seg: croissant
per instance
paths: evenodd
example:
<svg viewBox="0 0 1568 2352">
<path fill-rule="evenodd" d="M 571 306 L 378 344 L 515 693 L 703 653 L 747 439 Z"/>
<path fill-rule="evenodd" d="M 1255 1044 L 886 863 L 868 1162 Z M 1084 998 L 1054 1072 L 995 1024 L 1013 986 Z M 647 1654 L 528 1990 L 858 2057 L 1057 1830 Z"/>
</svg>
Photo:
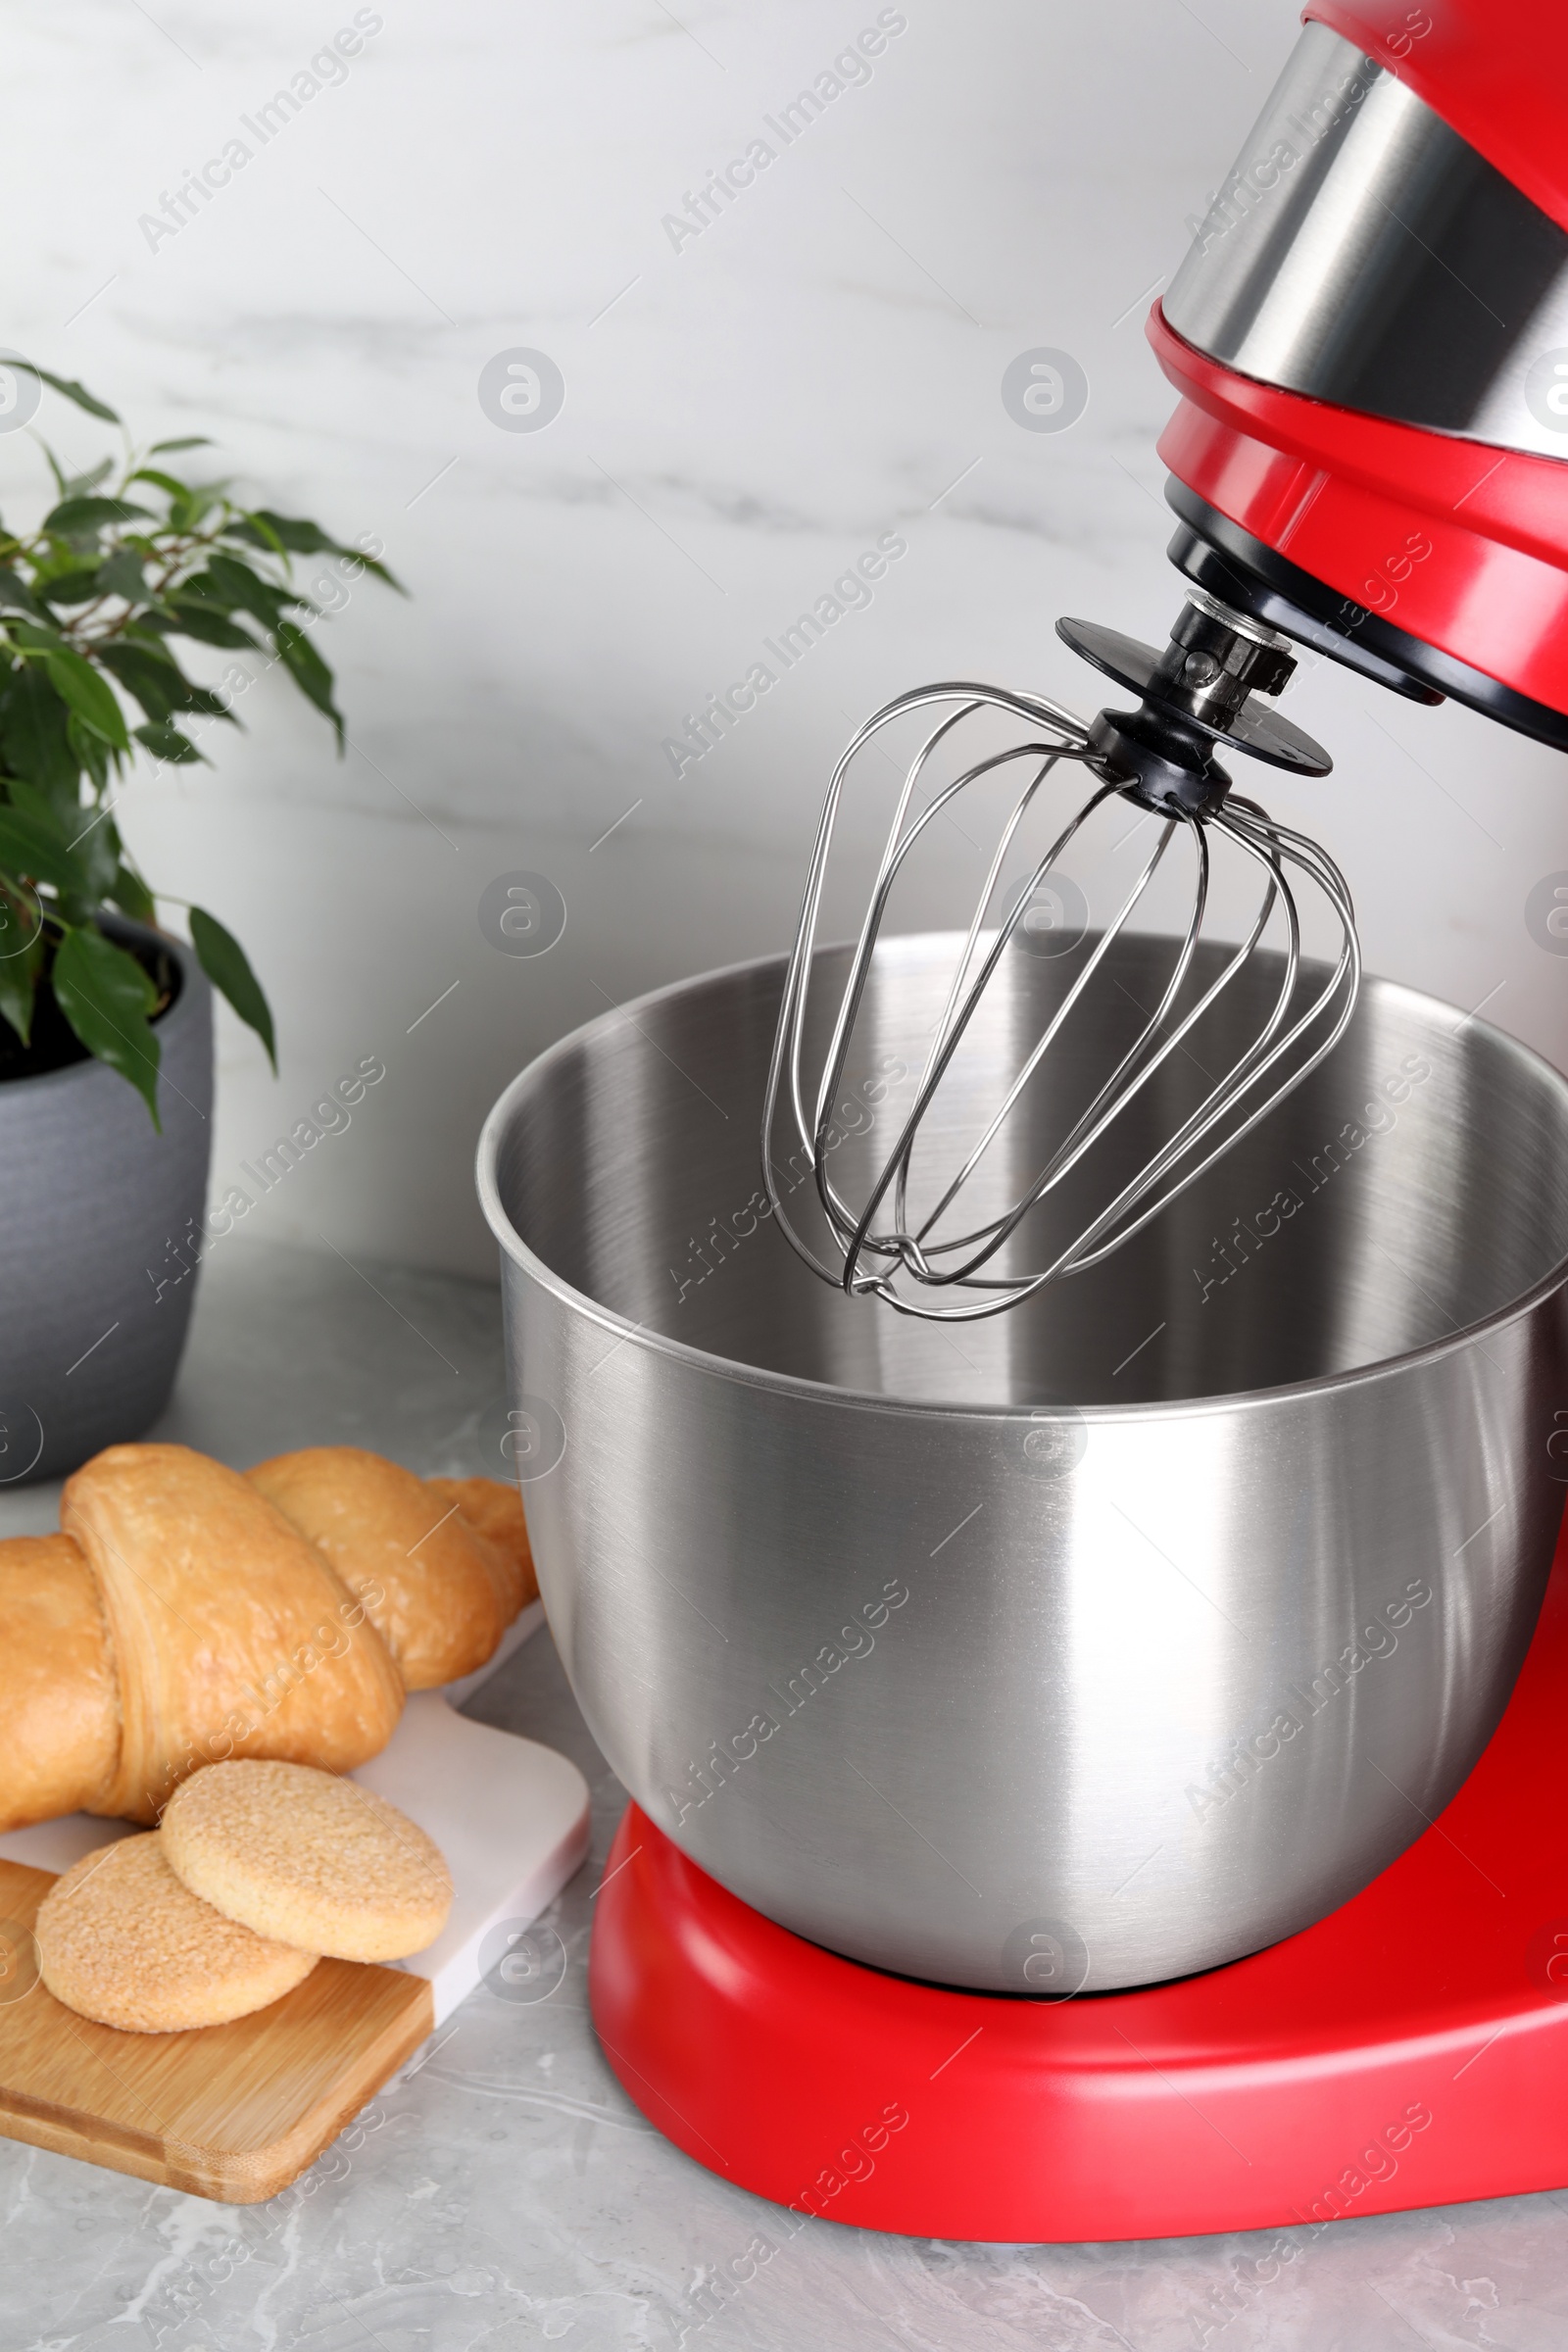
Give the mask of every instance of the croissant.
<svg viewBox="0 0 1568 2352">
<path fill-rule="evenodd" d="M 254 1480 L 180 1446 L 112 1446 L 66 1482 L 59 1536 L 0 1541 L 0 1831 L 79 1809 L 150 1824 L 178 1781 L 198 1765 L 231 1755 L 276 1758 L 346 1772 L 379 1751 L 398 1724 L 406 1689 L 452 1678 L 483 1663 L 534 1580 L 516 1493 L 484 1480 L 427 1482 L 359 1449 L 321 1448 L 268 1464 Z M 269 1482 L 289 1490 L 294 1459 L 311 1465 L 299 1483 L 300 1507 L 326 1523 L 322 1462 L 349 1478 L 366 1521 L 328 1527 L 355 1590 L 310 1534 L 263 1490 Z M 416 1528 L 399 1558 L 398 1532 Z"/>
<path fill-rule="evenodd" d="M 467 1674 L 487 1659 L 523 1601 L 537 1593 L 518 1492 L 485 1479 L 427 1481 L 361 1447 L 325 1446 L 300 1450 L 260 1463 L 246 1475 L 279 1511 L 323 1553 L 349 1591 L 363 1598 L 371 1621 L 392 1649 L 410 1690 L 435 1687 Z"/>
<path fill-rule="evenodd" d="M 63 1534 L 0 1542 L 0 1827 L 9 1828 L 83 1808 L 109 1786 L 119 1757 L 120 1731 L 115 1670 L 104 1610 L 90 1570 L 77 1544 Z"/>
</svg>

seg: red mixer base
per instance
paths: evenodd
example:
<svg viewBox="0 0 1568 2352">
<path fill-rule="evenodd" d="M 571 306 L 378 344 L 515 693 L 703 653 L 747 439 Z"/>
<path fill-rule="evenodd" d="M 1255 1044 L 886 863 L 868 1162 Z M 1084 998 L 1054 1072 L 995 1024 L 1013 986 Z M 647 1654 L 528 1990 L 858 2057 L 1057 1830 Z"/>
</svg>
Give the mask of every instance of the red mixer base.
<svg viewBox="0 0 1568 2352">
<path fill-rule="evenodd" d="M 1340 2218 L 1568 2185 L 1568 1548 L 1563 1548 L 1517 1693 L 1480 1764 L 1437 1824 L 1357 1898 L 1299 1936 L 1201 1978 L 1058 2004 L 935 1988 L 878 1973 L 806 1942 L 761 1917 L 694 1866 L 634 1805 L 621 1820 L 598 1899 L 590 1971 L 592 2012 L 607 2057 L 630 2097 L 671 2141 L 711 2171 L 791 2210 L 875 2230 L 960 2239 L 1086 2241 L 1325 2224 Z"/>
</svg>

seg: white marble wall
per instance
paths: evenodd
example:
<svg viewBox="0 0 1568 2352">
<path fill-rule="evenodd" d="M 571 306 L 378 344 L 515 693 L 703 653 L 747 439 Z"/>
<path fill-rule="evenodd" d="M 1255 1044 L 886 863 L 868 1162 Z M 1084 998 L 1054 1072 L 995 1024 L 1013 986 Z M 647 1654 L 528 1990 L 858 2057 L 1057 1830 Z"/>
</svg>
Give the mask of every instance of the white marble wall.
<svg viewBox="0 0 1568 2352">
<path fill-rule="evenodd" d="M 677 0 L 546 7 L 537 0 L 375 0 L 359 52 L 263 141 L 245 124 L 357 16 L 350 0 L 57 2 L 7 26 L 8 341 L 112 399 L 144 436 L 210 429 L 236 475 L 348 535 L 379 533 L 412 601 L 362 584 L 327 629 L 353 746 L 339 764 L 323 728 L 270 678 L 242 700 L 247 734 L 217 745 L 218 772 L 136 784 L 124 827 L 165 888 L 209 903 L 247 940 L 279 1012 L 284 1073 L 275 1085 L 249 1034 L 224 1025 L 217 1190 L 364 1054 L 383 1057 L 388 1077 L 254 1214 L 257 1232 L 483 1272 L 494 1263 L 470 1193 L 473 1137 L 498 1088 L 548 1038 L 639 989 L 784 942 L 825 769 L 852 721 L 901 686 L 934 674 L 1010 679 L 1094 705 L 1090 681 L 1051 634 L 1057 612 L 1080 612 L 1157 638 L 1175 607 L 1154 441 L 1171 402 L 1140 333 L 1148 299 L 1182 252 L 1183 220 L 1229 162 L 1294 36 L 1294 0 Z M 1489 1011 L 1562 1060 L 1567 968 L 1526 934 L 1525 896 L 1565 855 L 1568 767 L 1460 711 L 1423 712 L 1321 671 L 1292 701 L 1340 759 L 1331 782 L 1274 797 L 1327 838 L 1358 884 L 1370 965 Z M 662 742 L 886 532 L 907 551 L 717 748 L 674 776 Z M 569 909 L 561 945 L 535 961 L 495 953 L 475 919 L 485 884 L 518 867 L 549 874 Z M 1088 414 L 1059 437 L 1021 431 L 999 397 L 1005 364 L 1041 344 L 1073 352 L 1092 384 Z M 479 404 L 480 371 L 515 348 L 543 350 L 562 371 L 565 404 L 544 430 L 502 430 Z M 788 146 L 763 125 L 881 19 L 904 26 Z M 760 136 L 777 153 L 700 234 L 671 234 L 663 219 Z M 253 152 L 174 234 L 142 220 L 235 137 Z M 20 436 L 0 444 L 0 489 L 8 518 L 41 494 L 40 468 Z M 52 402 L 43 418 L 75 458 L 96 450 L 97 428 Z"/>
</svg>

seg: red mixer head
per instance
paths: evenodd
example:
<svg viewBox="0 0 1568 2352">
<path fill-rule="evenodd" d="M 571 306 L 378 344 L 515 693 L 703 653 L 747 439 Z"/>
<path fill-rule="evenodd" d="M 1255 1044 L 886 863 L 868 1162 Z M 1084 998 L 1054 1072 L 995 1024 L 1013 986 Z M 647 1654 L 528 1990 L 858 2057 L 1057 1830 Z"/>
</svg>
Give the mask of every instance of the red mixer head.
<svg viewBox="0 0 1568 2352">
<path fill-rule="evenodd" d="M 1150 340 L 1182 400 L 1159 445 L 1180 528 L 1169 552 L 1186 576 L 1221 604 L 1419 701 L 1451 698 L 1568 750 L 1568 7 L 1549 0 L 1309 0 L 1304 32 L 1258 122 L 1196 230 L 1193 248 L 1150 321 Z"/>
</svg>

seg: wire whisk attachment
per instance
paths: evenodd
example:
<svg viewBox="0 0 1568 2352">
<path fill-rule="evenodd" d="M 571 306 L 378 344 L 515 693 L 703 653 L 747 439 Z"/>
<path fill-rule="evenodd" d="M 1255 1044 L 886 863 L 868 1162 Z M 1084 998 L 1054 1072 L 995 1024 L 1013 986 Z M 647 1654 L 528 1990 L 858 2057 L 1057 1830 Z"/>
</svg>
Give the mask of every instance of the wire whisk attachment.
<svg viewBox="0 0 1568 2352">
<path fill-rule="evenodd" d="M 1214 749 L 1225 743 L 1300 775 L 1328 772 L 1327 754 L 1252 695 L 1277 692 L 1294 667 L 1283 640 L 1194 589 L 1164 655 L 1088 623 L 1057 624 L 1069 644 L 1141 696 L 1137 710 L 1102 713 L 1090 725 L 1044 697 L 959 681 L 902 694 L 861 726 L 834 768 L 817 832 L 784 988 L 764 1100 L 761 1171 L 778 1227 L 797 1253 L 822 1280 L 928 1321 L 981 1320 L 1098 1264 L 1140 1233 L 1324 1061 L 1351 1019 L 1361 973 L 1354 910 L 1345 877 L 1324 848 L 1231 790 Z M 906 862 L 943 812 L 982 804 L 989 779 L 1014 786 L 910 1102 L 884 1155 L 856 1152 L 857 1186 L 839 1173 L 835 1113 L 877 945 Z M 1104 929 L 1084 934 L 1082 952 L 1030 1038 L 998 1067 L 997 1036 L 1009 1026 L 979 1017 L 1037 902 L 1068 849 L 1113 818 L 1124 836 L 1129 802 L 1159 818 L 1157 837 Z M 922 710 L 931 720 L 906 773 L 825 1043 L 808 1070 L 808 1040 L 825 1026 L 812 1000 L 817 932 L 836 825 L 862 754 L 893 724 Z M 1133 1039 L 1084 1085 L 1077 1040 L 1095 990 L 1113 986 L 1112 954 L 1163 869 L 1190 860 L 1191 905 L 1152 1010 L 1141 1006 Z M 1264 946 L 1280 946 L 1278 984 L 1218 1077 L 1206 1071 L 1195 1104 L 1191 1086 L 1154 1083 L 1178 1055 L 1195 1071 L 1194 1037 Z M 1214 956 L 1200 958 L 1219 854 L 1252 878 L 1255 908 L 1211 979 Z M 798 1147 L 808 1156 L 826 1230 L 808 1238 L 791 1218 L 780 1164 Z M 1092 788 L 1037 857 L 1024 849 L 1063 772 L 1082 769 Z M 999 1170 L 1045 1110 L 1051 1138 L 1042 1162 L 1000 1207 L 995 1197 Z M 1326 976 L 1302 963 L 1302 915 L 1309 902 L 1315 920 L 1327 909 L 1341 942 Z M 1050 1201 L 1044 1262 L 1021 1269 L 1003 1255 L 1030 1214 Z M 998 714 L 1014 723 L 1017 737 L 995 749 L 995 723 Z"/>
</svg>

